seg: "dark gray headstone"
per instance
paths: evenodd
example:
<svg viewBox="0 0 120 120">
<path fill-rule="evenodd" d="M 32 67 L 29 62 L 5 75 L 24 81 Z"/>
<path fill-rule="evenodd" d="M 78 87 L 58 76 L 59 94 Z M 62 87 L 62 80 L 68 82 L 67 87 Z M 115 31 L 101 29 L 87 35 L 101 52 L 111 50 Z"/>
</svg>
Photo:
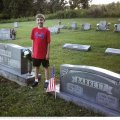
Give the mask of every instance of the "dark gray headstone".
<svg viewBox="0 0 120 120">
<path fill-rule="evenodd" d="M 25 48 L 21 46 L 13 44 L 4 44 L 0 43 L 0 75 L 8 79 L 16 82 L 20 84 L 21 85 L 26 85 L 30 82 L 28 81 L 34 80 L 34 74 L 28 75 L 28 60 L 23 57 L 23 52 Z"/>
<path fill-rule="evenodd" d="M 100 68 L 96 67 L 88 66 L 80 66 L 75 65 L 63 64 L 60 69 L 60 93 L 58 94 L 64 98 L 69 100 L 70 101 L 75 101 L 76 103 L 77 104 L 85 106 L 85 107 L 93 109 L 94 111 L 98 111 L 104 114 L 111 116 L 120 116 L 120 75 L 116 73 Z"/>
<path fill-rule="evenodd" d="M 74 50 L 83 51 L 88 51 L 92 48 L 91 47 L 90 45 L 86 45 L 74 44 L 67 43 L 63 45 L 63 48 Z"/>
<path fill-rule="evenodd" d="M 120 49 L 111 48 L 107 48 L 105 51 L 105 53 L 112 54 L 119 54 L 120 56 Z"/>
<path fill-rule="evenodd" d="M 10 29 L 6 29 L 2 28 L 4 29 L 0 29 L 0 40 L 11 40 L 10 33 Z"/>
</svg>

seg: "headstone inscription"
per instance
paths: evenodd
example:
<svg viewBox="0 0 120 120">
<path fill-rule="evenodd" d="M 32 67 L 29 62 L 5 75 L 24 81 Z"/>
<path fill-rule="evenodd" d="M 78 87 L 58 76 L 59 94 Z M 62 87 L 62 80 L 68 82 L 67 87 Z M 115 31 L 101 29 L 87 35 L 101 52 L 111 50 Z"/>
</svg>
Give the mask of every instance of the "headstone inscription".
<svg viewBox="0 0 120 120">
<path fill-rule="evenodd" d="M 0 40 L 11 40 L 12 39 L 10 35 L 11 33 L 10 34 L 10 29 L 7 29 L 4 28 L 0 29 Z"/>
<path fill-rule="evenodd" d="M 82 105 L 87 108 L 93 109 L 94 111 L 98 111 L 108 116 L 120 116 L 120 94 L 120 75 L 111 71 L 106 70 L 101 68 L 89 66 L 76 65 L 62 64 L 60 68 L 60 92 L 58 95 L 58 96 L 62 96 L 62 98 L 67 99 L 65 100 L 76 102 L 76 104 L 81 105 Z"/>
<path fill-rule="evenodd" d="M 34 74 L 30 76 L 28 76 L 28 60 L 23 57 L 23 52 L 25 48 L 21 46 L 13 44 L 4 44 L 0 43 L 0 75 L 8 79 L 16 82 L 21 85 L 26 85 L 30 83 L 28 82 L 32 82 L 34 79 Z"/>
<path fill-rule="evenodd" d="M 116 54 L 120 55 L 120 49 L 111 48 L 107 48 L 105 51 L 105 53 L 110 54 Z"/>
<path fill-rule="evenodd" d="M 68 49 L 82 51 L 88 51 L 92 48 L 90 47 L 92 46 L 88 45 L 74 44 L 67 43 L 63 45 L 63 48 Z"/>
</svg>

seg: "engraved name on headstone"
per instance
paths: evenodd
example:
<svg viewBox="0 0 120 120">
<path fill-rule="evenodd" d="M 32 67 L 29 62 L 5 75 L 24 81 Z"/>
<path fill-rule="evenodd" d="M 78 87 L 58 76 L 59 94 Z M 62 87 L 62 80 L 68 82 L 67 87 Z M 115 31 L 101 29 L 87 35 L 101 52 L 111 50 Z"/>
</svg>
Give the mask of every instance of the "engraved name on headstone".
<svg viewBox="0 0 120 120">
<path fill-rule="evenodd" d="M 92 108 L 99 110 L 107 115 L 120 115 L 120 94 L 120 75 L 116 73 L 100 68 L 96 67 L 88 66 L 86 66 L 63 64 L 60 69 L 60 92 L 69 94 L 76 97 L 81 100 L 86 101 L 87 107 L 90 108 L 92 104 L 93 105 Z"/>
</svg>

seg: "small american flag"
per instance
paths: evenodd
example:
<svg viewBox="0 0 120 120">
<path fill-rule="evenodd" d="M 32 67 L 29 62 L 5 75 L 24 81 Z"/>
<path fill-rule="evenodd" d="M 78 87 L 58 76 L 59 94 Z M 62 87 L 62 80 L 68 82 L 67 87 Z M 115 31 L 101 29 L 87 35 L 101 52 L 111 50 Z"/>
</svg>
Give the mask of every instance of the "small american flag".
<svg viewBox="0 0 120 120">
<path fill-rule="evenodd" d="M 50 92 L 55 91 L 56 94 L 56 86 L 55 75 L 55 71 L 53 66 L 51 74 L 51 80 L 50 78 L 49 82 L 46 92 Z"/>
</svg>

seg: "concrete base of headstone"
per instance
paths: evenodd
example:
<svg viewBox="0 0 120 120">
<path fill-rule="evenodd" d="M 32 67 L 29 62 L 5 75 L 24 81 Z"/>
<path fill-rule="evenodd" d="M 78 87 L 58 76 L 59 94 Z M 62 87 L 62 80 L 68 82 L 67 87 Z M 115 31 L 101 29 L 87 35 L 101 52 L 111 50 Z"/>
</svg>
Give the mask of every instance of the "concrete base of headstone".
<svg viewBox="0 0 120 120">
<path fill-rule="evenodd" d="M 63 48 L 74 50 L 83 51 L 88 51 L 92 48 L 91 47 L 90 45 L 86 45 L 76 44 L 71 44 L 67 43 L 63 45 Z"/>
<path fill-rule="evenodd" d="M 74 96 L 66 93 L 64 92 L 60 92 L 60 85 L 58 85 L 60 84 L 56 85 L 56 96 L 60 98 L 66 100 L 64 101 L 72 102 L 77 105 L 82 107 L 86 107 L 84 108 L 94 111 L 96 113 L 100 113 L 107 116 L 120 116 L 120 113 L 117 112 L 109 109 L 105 107 L 101 107 L 101 106 L 88 101 L 89 100 L 87 100 L 80 98 Z"/>
<path fill-rule="evenodd" d="M 120 56 L 120 49 L 108 48 L 105 50 L 105 53 L 112 54 L 119 54 Z"/>
<path fill-rule="evenodd" d="M 8 69 L 9 68 L 1 67 L 0 68 L 0 76 L 1 76 L 7 79 L 15 82 L 20 85 L 25 86 L 26 86 L 34 82 L 35 78 L 35 74 L 33 71 L 30 76 L 28 73 L 24 74 L 18 74 L 14 72 L 13 71 Z M 39 81 L 41 79 L 41 75 L 39 73 Z"/>
</svg>

